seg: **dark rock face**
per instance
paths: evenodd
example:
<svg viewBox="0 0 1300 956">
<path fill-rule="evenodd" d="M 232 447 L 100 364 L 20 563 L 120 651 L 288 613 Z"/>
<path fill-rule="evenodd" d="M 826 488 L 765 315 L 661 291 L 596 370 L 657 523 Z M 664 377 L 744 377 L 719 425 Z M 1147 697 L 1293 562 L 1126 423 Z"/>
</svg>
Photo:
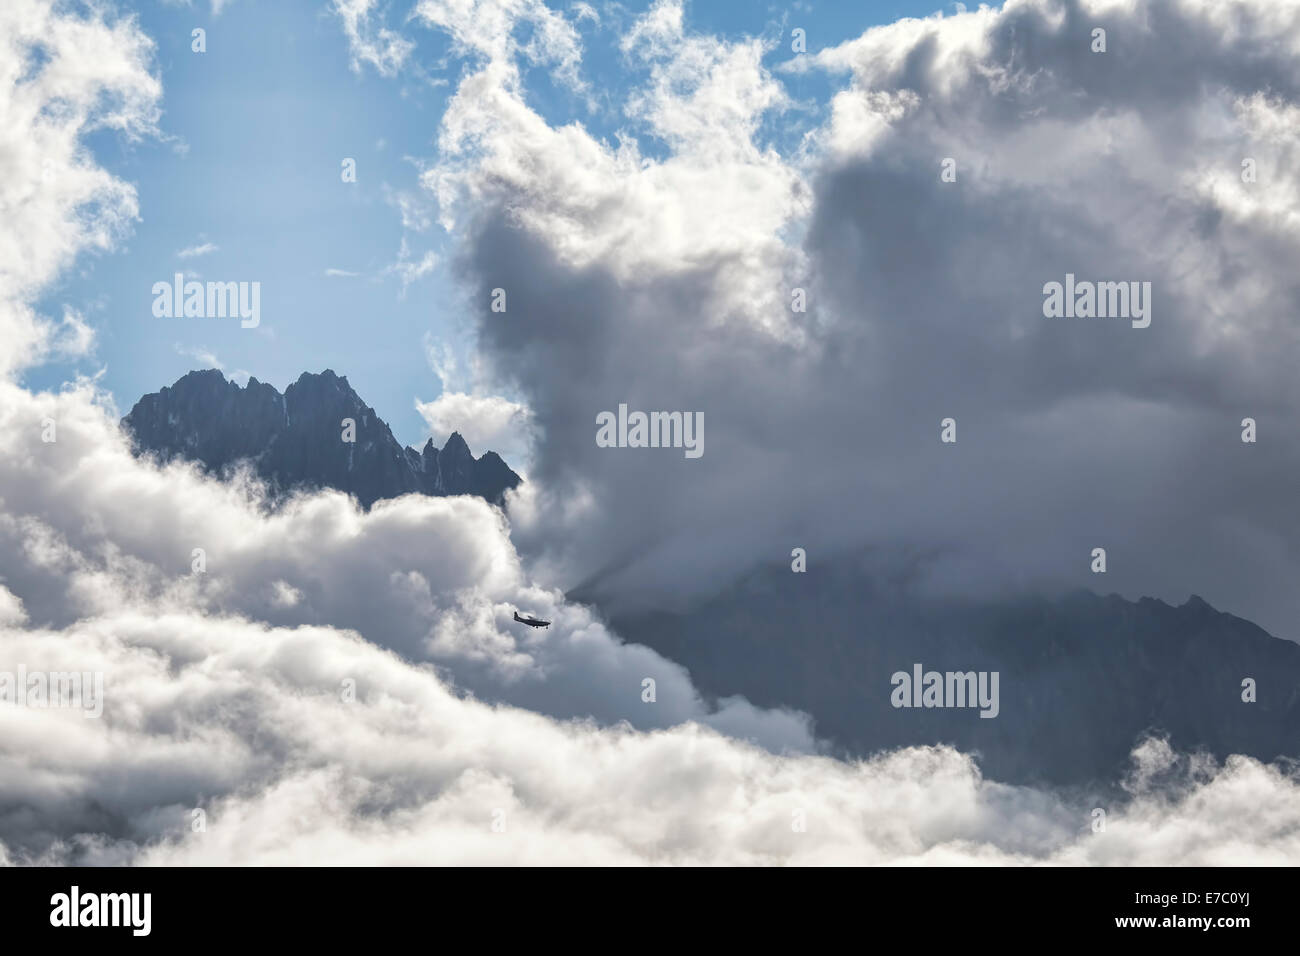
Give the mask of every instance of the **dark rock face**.
<svg viewBox="0 0 1300 956">
<path fill-rule="evenodd" d="M 614 613 L 609 623 L 626 639 L 647 645 L 687 667 L 697 685 L 712 696 L 742 694 L 759 706 L 793 705 L 814 715 L 817 733 L 853 756 L 908 745 L 949 743 L 976 755 L 985 773 L 998 781 L 1111 786 L 1128 770 L 1130 750 L 1147 732 L 1166 737 L 1177 751 L 1248 755 L 1264 761 L 1300 756 L 1300 644 L 1279 638 L 1194 596 L 1178 607 L 1148 597 L 1135 601 L 1083 591 L 1059 598 L 976 603 L 917 599 L 874 581 L 847 557 L 795 575 L 784 564 L 755 572 L 712 600 L 682 611 Z M 893 707 L 891 676 L 921 663 L 925 671 L 999 671 L 1000 710 L 996 718 L 981 718 L 976 709 Z M 1255 681 L 1257 701 L 1243 702 L 1243 680 Z"/>
<path fill-rule="evenodd" d="M 414 492 L 437 496 L 471 494 L 502 505 L 506 490 L 517 487 L 522 481 L 493 451 L 476 460 L 459 432 L 451 435 L 441 452 L 430 439 L 422 451 L 400 445 L 385 422 L 358 397 L 345 379 L 328 370 L 318 374 L 305 373 L 281 395 L 275 388 L 252 377 L 244 389 L 226 379 L 219 370 L 189 372 L 169 388 L 142 397 L 123 420 L 138 454 L 155 454 L 164 460 L 181 457 L 201 463 L 209 472 L 218 473 L 245 459 L 278 495 L 299 487 L 330 487 L 352 494 L 368 509 L 375 501 Z M 355 442 L 344 442 L 344 418 L 355 421 Z"/>
</svg>

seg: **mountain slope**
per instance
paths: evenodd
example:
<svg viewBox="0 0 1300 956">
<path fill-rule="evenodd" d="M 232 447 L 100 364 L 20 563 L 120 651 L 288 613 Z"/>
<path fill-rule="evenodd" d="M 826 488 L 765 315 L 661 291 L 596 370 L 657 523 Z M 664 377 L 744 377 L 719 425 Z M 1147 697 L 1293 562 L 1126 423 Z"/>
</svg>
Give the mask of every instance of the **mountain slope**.
<svg viewBox="0 0 1300 956">
<path fill-rule="evenodd" d="M 330 487 L 352 494 L 367 508 L 378 500 L 415 492 L 436 496 L 472 494 L 501 505 L 506 491 L 518 486 L 522 480 L 492 451 L 475 460 L 460 433 L 453 433 L 440 451 L 430 439 L 421 451 L 399 445 L 386 423 L 355 393 L 346 380 L 329 369 L 319 374 L 305 373 L 282 393 L 252 377 L 244 388 L 226 380 L 220 370 L 191 371 L 169 387 L 142 397 L 123 420 L 138 454 L 154 453 L 165 461 L 179 456 L 199 463 L 215 474 L 246 459 L 278 495 L 297 487 Z M 355 422 L 355 441 L 344 441 L 344 419 Z"/>
<path fill-rule="evenodd" d="M 880 583 L 849 557 L 794 573 L 785 564 L 756 571 L 723 593 L 684 611 L 613 613 L 609 623 L 625 639 L 647 645 L 688 668 L 696 684 L 715 697 L 740 693 L 759 706 L 789 705 L 813 714 L 818 732 L 847 753 L 863 756 L 884 748 L 946 742 L 977 754 L 988 776 L 1004 781 L 1078 784 L 1115 782 L 1127 768 L 1132 746 L 1148 731 L 1163 735 L 1181 752 L 1205 751 L 1220 759 L 1243 753 L 1268 762 L 1280 756 L 1300 757 L 1300 644 L 1274 637 L 1249 622 L 1216 610 L 1195 595 L 1179 607 L 1149 598 L 1134 601 L 1082 591 L 1055 599 L 937 602 Z M 892 675 L 920 663 L 926 671 L 998 671 L 1000 710 L 995 718 L 981 718 L 974 708 L 894 708 Z M 1244 679 L 1255 681 L 1257 701 L 1242 701 Z M 601 601 L 593 595 L 570 594 L 572 599 Z"/>
</svg>

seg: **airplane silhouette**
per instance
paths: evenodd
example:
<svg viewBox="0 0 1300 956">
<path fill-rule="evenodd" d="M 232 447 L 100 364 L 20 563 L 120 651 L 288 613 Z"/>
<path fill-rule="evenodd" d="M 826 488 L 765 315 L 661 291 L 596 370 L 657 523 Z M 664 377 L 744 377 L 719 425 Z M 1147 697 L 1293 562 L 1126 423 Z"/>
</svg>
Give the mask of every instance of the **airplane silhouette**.
<svg viewBox="0 0 1300 956">
<path fill-rule="evenodd" d="M 533 627 L 549 627 L 551 622 L 544 621 L 530 617 L 521 617 L 517 611 L 514 614 L 514 621 Z"/>
</svg>

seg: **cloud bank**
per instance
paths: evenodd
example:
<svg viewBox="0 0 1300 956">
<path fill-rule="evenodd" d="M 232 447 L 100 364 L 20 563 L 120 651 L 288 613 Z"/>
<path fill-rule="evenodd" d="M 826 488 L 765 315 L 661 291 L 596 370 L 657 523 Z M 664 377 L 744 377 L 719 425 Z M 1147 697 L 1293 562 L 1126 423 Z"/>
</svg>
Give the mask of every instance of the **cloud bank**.
<svg viewBox="0 0 1300 956">
<path fill-rule="evenodd" d="M 58 325 L 31 309 L 35 295 L 80 254 L 108 248 L 134 210 L 131 188 L 91 162 L 78 137 L 105 124 L 135 136 L 151 130 L 161 92 L 149 69 L 148 43 L 131 20 L 89 19 L 22 1 L 0 15 L 0 39 L 17 53 L 3 110 L 26 97 L 31 134 L 52 136 L 47 155 L 7 153 L 4 186 L 20 213 L 0 226 L 0 322 L 15 335 L 0 390 L 0 661 L 33 670 L 103 672 L 107 701 L 98 720 L 72 710 L 0 705 L 0 861 L 11 863 L 1144 863 L 1284 863 L 1300 858 L 1300 782 L 1290 770 L 1235 757 L 1222 766 L 1176 756 L 1154 740 L 1137 749 L 1128 797 L 1108 810 L 1105 832 L 1093 832 L 1090 802 L 983 780 L 973 759 L 945 748 L 911 748 L 852 763 L 820 756 L 800 715 L 699 699 L 684 671 L 645 649 L 627 645 L 523 566 L 501 513 L 474 499 L 395 499 L 362 513 L 338 493 L 304 495 L 272 514 L 247 476 L 222 485 L 178 464 L 164 468 L 130 457 L 107 398 L 88 381 L 43 394 L 22 389 L 11 374 L 41 358 Z M 483 84 L 477 106 L 463 85 L 450 115 L 488 147 L 495 186 L 464 165 L 443 170 L 449 190 L 479 190 L 467 259 L 516 252 L 512 289 L 557 295 L 551 323 L 485 325 L 483 338 L 497 354 L 551 357 L 589 379 L 562 390 L 550 373 L 523 381 L 549 442 L 580 456 L 567 465 L 548 452 L 541 465 L 549 493 L 559 495 L 591 458 L 589 435 L 564 425 L 613 398 L 699 400 L 714 423 L 739 414 L 738 396 L 689 373 L 740 372 L 732 387 L 752 399 L 786 375 L 790 407 L 710 431 L 710 459 L 726 466 L 684 477 L 682 458 L 648 469 L 668 490 L 639 481 L 640 508 L 689 487 L 674 535 L 700 517 L 715 532 L 766 489 L 772 434 L 794 441 L 808 407 L 831 413 L 818 372 L 866 355 L 858 341 L 888 337 L 877 322 L 853 332 L 833 290 L 808 318 L 782 313 L 785 275 L 812 274 L 819 266 L 772 233 L 810 212 L 809 251 L 831 226 L 786 160 L 744 142 L 661 164 L 603 148 L 575 127 L 553 131 L 480 73 L 464 81 Z M 672 5 L 661 5 L 628 46 L 657 75 L 637 110 L 667 136 L 753 135 L 753 116 L 780 101 L 753 48 L 671 43 L 681 32 Z M 628 503 L 630 467 L 612 458 L 558 515 L 589 546 L 614 551 L 591 527 L 587 502 Z M 511 178 L 562 175 L 555 151 L 563 146 L 588 159 L 595 179 L 569 192 L 516 191 Z M 663 244 L 619 232 L 622 200 L 658 218 Z M 855 453 L 831 449 L 817 463 L 818 494 L 834 493 Z M 736 220 L 736 235 L 691 217 L 677 190 Z M 518 636 L 508 621 L 512 605 L 555 620 L 551 631 Z M 661 346 L 683 345 L 676 380 L 648 358 L 652 333 Z M 725 480 L 740 464 L 757 483 L 723 510 Z M 55 130 L 39 107 L 58 96 L 74 104 Z M 872 482 L 912 482 L 906 455 Z M 562 30 L 536 57 L 566 67 Z M 566 328 L 588 348 L 566 357 L 553 337 Z M 695 345 L 701 302 L 712 303 L 710 335 Z M 778 206 L 746 210 L 743 183 Z M 73 178 L 50 185 L 40 172 L 47 158 Z M 508 222 L 494 188 L 521 199 Z M 489 75 L 501 48 L 466 35 L 488 58 Z M 704 76 L 683 90 L 682 56 Z M 29 55 L 37 40 L 52 45 L 40 66 Z M 656 702 L 643 700 L 643 678 L 657 679 Z M 701 568 L 732 558 L 705 548 Z M 806 463 L 776 473 L 808 479 Z M 535 507 L 533 528 L 557 520 Z M 1107 406 L 1081 404 L 1108 423 Z"/>
<path fill-rule="evenodd" d="M 689 30 L 680 3 L 660 0 L 619 39 L 631 82 L 616 143 L 594 134 L 582 121 L 552 122 L 533 108 L 513 60 L 471 60 L 443 120 L 423 182 L 461 239 L 460 275 L 472 290 L 482 353 L 528 407 L 544 440 L 530 474 L 548 500 L 517 515 L 515 540 L 565 588 L 586 585 L 609 608 L 711 593 L 756 563 L 781 560 L 797 545 L 821 556 L 866 546 L 919 573 L 923 591 L 966 596 L 1096 587 L 1088 556 L 1099 545 L 1111 556 L 1104 589 L 1180 602 L 1191 592 L 1294 638 L 1297 527 L 1287 476 L 1297 471 L 1296 282 L 1300 3 L 1253 2 L 1014 0 L 1001 8 L 896 22 L 835 47 L 793 56 L 774 40 L 716 38 Z M 596 446 L 596 416 L 626 401 L 630 408 L 702 411 L 710 439 L 703 459 Z M 1043 287 L 1066 278 L 1151 283 L 1152 325 L 1139 330 L 1123 319 L 1045 319 Z M 782 79 L 817 72 L 837 86 L 822 121 L 787 145 L 808 118 L 785 91 Z M 509 292 L 509 312 L 490 311 L 492 288 Z M 941 421 L 956 419 L 957 443 L 940 443 Z M 1245 417 L 1260 426 L 1257 444 L 1240 441 Z M 1106 52 L 1092 52 L 1094 28 L 1107 30 Z"/>
</svg>

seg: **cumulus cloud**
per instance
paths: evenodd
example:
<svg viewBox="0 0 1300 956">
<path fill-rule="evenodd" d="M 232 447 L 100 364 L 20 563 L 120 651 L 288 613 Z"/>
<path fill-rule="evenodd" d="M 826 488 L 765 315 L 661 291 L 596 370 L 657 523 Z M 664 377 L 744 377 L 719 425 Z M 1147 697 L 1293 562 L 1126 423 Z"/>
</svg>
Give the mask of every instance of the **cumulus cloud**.
<svg viewBox="0 0 1300 956">
<path fill-rule="evenodd" d="M 1236 757 L 1223 766 L 1179 762 L 1156 740 L 1137 751 L 1130 795 L 1107 808 L 1106 832 L 1093 834 L 1091 806 L 984 780 L 970 759 L 947 748 L 912 748 L 851 764 L 814 756 L 779 756 L 693 724 L 651 733 L 553 719 L 460 696 L 432 670 L 415 666 L 349 632 L 321 626 L 280 627 L 214 615 L 133 613 L 126 610 L 61 629 L 0 630 L 5 652 L 46 670 L 87 669 L 105 673 L 104 716 L 88 720 L 75 711 L 0 707 L 0 849 L 12 863 L 263 865 L 286 864 L 880 864 L 1286 864 L 1300 856 L 1300 781 L 1279 769 Z M 195 809 L 204 813 L 202 830 L 194 830 Z"/>
<path fill-rule="evenodd" d="M 530 411 L 526 405 L 495 393 L 490 374 L 475 352 L 464 367 L 448 344 L 435 342 L 430 335 L 426 335 L 424 342 L 426 356 L 442 387 L 442 394 L 428 402 L 416 400 L 415 407 L 426 422 L 435 441 L 440 442 L 453 431 L 459 431 L 476 455 L 488 450 L 496 451 L 517 471 L 526 464 L 532 452 L 532 444 L 536 437 Z"/>
<path fill-rule="evenodd" d="M 134 459 L 99 395 L 87 384 L 59 395 L 32 395 L 5 385 L 0 425 L 22 439 L 0 466 L 4 505 L 0 528 L 7 555 L 0 568 L 34 620 L 63 627 L 80 617 L 112 613 L 124 597 L 139 613 L 176 611 L 247 617 L 281 626 L 316 624 L 352 629 L 412 660 L 433 661 L 448 669 L 458 685 L 488 699 L 509 701 L 558 716 L 663 728 L 688 720 L 711 721 L 715 710 L 701 700 L 683 669 L 643 647 L 622 644 L 586 608 L 566 604 L 558 592 L 528 581 L 519 565 L 502 512 L 475 498 L 429 498 L 418 495 L 380 503 L 365 514 L 339 492 L 305 496 L 273 514 L 262 514 L 260 490 L 246 477 L 229 486 L 197 476 L 187 465 L 157 469 Z M 789 712 L 763 713 L 733 699 L 716 710 L 774 748 L 812 748 L 806 717 Z M 510 620 L 516 607 L 555 621 L 550 631 L 520 635 Z M 649 707 L 640 697 L 647 677 L 657 682 L 657 703 Z M 57 423 L 57 441 L 44 441 L 43 422 Z"/>
<path fill-rule="evenodd" d="M 585 608 L 566 605 L 559 594 L 524 578 L 501 512 L 476 499 L 408 497 L 362 513 L 342 494 L 304 496 L 279 513 L 268 514 L 260 489 L 246 473 L 227 485 L 201 476 L 187 466 L 160 468 L 132 457 L 110 401 L 88 380 L 57 393 L 30 393 L 8 380 L 0 380 L 0 431 L 13 438 L 0 458 L 0 537 L 4 538 L 2 615 L 6 627 L 32 621 L 32 629 L 5 635 L 5 657 L 36 669 L 28 639 L 101 622 L 109 635 L 131 618 L 148 630 L 169 631 L 179 621 L 223 620 L 256 630 L 319 626 L 358 642 L 357 634 L 426 667 L 436 664 L 446 681 L 489 702 L 513 701 L 557 717 L 652 728 L 720 720 L 736 735 L 751 736 L 776 751 L 814 747 L 806 716 L 785 711 L 761 711 L 736 698 L 707 704 L 682 669 L 645 648 L 623 645 Z M 132 26 L 64 19 L 44 23 L 50 36 L 74 35 L 82 44 L 111 43 L 136 51 L 145 47 Z M 6 736 L 6 755 L 22 763 L 34 744 L 30 711 L 18 709 L 25 733 Z M 549 632 L 520 635 L 509 618 L 517 606 L 554 620 Z M 107 122 L 121 106 L 109 96 L 95 99 L 103 115 L 86 113 L 78 130 Z M 9 793 L 4 811 L 12 822 L 27 812 L 21 794 Z M 49 339 L 53 323 L 28 313 L 34 339 Z M 8 301 L 21 308 L 38 287 L 10 287 Z M 95 242 L 79 233 L 68 235 L 64 258 Z M 116 81 L 126 90 L 157 86 L 124 76 Z M 129 691 L 122 699 L 125 714 L 145 703 Z M 648 679 L 656 683 L 653 703 L 642 699 Z M 62 58 L 51 54 L 43 69 L 57 71 Z M 124 64 L 109 56 L 101 62 L 110 73 Z M 60 209 L 36 197 L 32 205 L 57 213 Z M 77 656 L 69 643 L 58 667 Z M 16 243 L 6 220 L 5 241 Z"/>
<path fill-rule="evenodd" d="M 851 763 L 817 754 L 804 717 L 735 700 L 703 702 L 683 670 L 643 647 L 624 645 L 591 613 L 530 574 L 513 547 L 504 513 L 476 499 L 408 496 L 361 511 L 337 492 L 303 495 L 272 512 L 247 472 L 221 483 L 181 464 L 163 467 L 131 457 L 107 396 L 85 380 L 56 393 L 26 391 L 4 375 L 0 388 L 0 660 L 47 672 L 102 671 L 107 701 L 99 719 L 69 710 L 0 705 L 0 861 L 50 863 L 1012 863 L 1285 863 L 1300 858 L 1300 781 L 1286 768 L 1233 757 L 1221 766 L 1174 754 L 1156 739 L 1137 749 L 1127 795 L 1109 807 L 1106 833 L 1091 833 L 1090 803 L 984 780 L 972 758 L 945 748 L 910 748 Z M 464 156 L 443 182 L 480 201 L 465 262 L 470 276 L 491 252 L 512 252 L 511 294 L 556 323 L 510 324 L 483 336 L 493 356 L 555 358 L 561 365 L 519 378 L 552 440 L 581 454 L 571 466 L 544 460 L 554 490 L 590 463 L 589 432 L 566 434 L 564 423 L 621 394 L 648 402 L 712 400 L 709 420 L 721 419 L 722 469 L 685 479 L 702 500 L 684 510 L 722 525 L 763 492 L 785 502 L 778 485 L 758 483 L 728 504 L 723 479 L 746 465 L 769 466 L 774 435 L 800 449 L 799 415 L 817 409 L 838 424 L 862 423 L 817 394 L 818 376 L 871 354 L 862 343 L 889 339 L 877 322 L 846 330 L 844 301 L 809 320 L 757 315 L 758 304 L 782 300 L 784 289 L 753 300 L 713 285 L 755 263 L 774 279 L 803 264 L 763 222 L 784 228 L 807 198 L 745 213 L 738 189 L 718 200 L 754 241 L 672 227 L 661 244 L 619 234 L 600 179 L 625 160 L 575 128 L 553 132 L 487 69 L 465 80 L 486 95 L 452 105 L 504 179 L 475 179 Z M 112 245 L 67 197 L 51 199 L 25 166 L 19 218 L 0 225 L 0 304 L 8 330 L 28 333 L 4 374 L 35 360 L 53 331 L 29 300 L 80 252 Z M 36 15 L 43 36 L 72 36 L 104 53 L 70 89 L 94 92 L 63 154 L 85 164 L 75 137 L 120 110 L 122 90 L 140 98 L 127 135 L 147 131 L 157 94 L 135 26 L 57 15 L 22 1 L 4 8 Z M 662 162 L 626 192 L 633 209 L 669 201 L 663 224 L 687 213 L 665 186 L 665 176 L 699 199 L 722 185 L 719 172 Z M 595 468 L 593 485 L 554 513 L 599 554 L 582 501 L 628 505 L 628 473 Z M 557 143 L 588 151 L 597 185 L 572 200 L 531 187 L 523 158 L 544 178 L 561 176 Z M 777 158 L 742 144 L 718 166 L 772 190 L 801 178 Z M 820 206 L 808 249 L 823 250 L 827 233 L 872 249 L 844 202 L 845 225 Z M 702 103 L 647 105 L 642 114 L 688 133 Z M 836 467 L 858 461 L 853 449 L 818 460 L 820 495 L 842 490 Z M 520 634 L 509 621 L 514 606 L 554 621 L 549 631 Z M 909 488 L 917 477 L 906 456 L 874 481 Z M 700 302 L 730 303 L 699 347 Z M 565 329 L 593 341 L 566 360 L 550 337 Z M 790 405 L 784 412 L 756 399 L 784 374 Z M 1110 422 L 1104 401 L 1065 406 L 1072 424 L 1085 412 Z M 754 59 L 740 56 L 751 92 L 769 82 Z M 651 467 L 651 477 L 680 495 L 684 474 Z M 648 356 L 680 348 L 678 377 Z M 25 246 L 21 229 L 54 222 L 54 233 Z M 642 481 L 637 511 L 668 500 Z M 520 150 L 519 131 L 538 133 L 535 156 Z M 513 220 L 494 209 L 507 196 L 519 200 Z M 25 20 L 0 19 L 7 43 Z M 110 188 L 121 216 L 129 186 Z M 655 703 L 643 700 L 645 677 L 656 679 Z M 777 100 L 739 95 L 748 110 Z M 777 472 L 808 480 L 806 463 Z M 550 236 L 529 223 L 569 224 Z M 500 127 L 478 108 L 509 114 Z M 560 374 L 590 380 L 561 389 Z M 827 299 L 850 294 L 827 281 Z M 734 69 L 729 54 L 706 62 Z"/>
<path fill-rule="evenodd" d="M 8 626 L 25 623 L 27 616 L 21 600 L 4 586 L 0 584 L 0 624 Z"/>
<path fill-rule="evenodd" d="M 442 203 L 444 224 L 451 226 L 465 206 L 507 209 L 510 223 L 542 238 L 569 269 L 604 268 L 633 294 L 651 280 L 683 277 L 707 269 L 713 278 L 693 291 L 708 298 L 699 307 L 715 324 L 737 318 L 787 331 L 783 291 L 771 281 L 780 275 L 790 255 L 779 234 L 795 214 L 808 208 L 799 176 L 774 153 L 755 146 L 751 139 L 762 114 L 785 104 L 781 88 L 761 67 L 762 46 L 755 40 L 729 46 L 682 35 L 680 5 L 660 2 L 635 26 L 624 51 L 636 68 L 647 72 L 651 89 L 635 97 L 628 110 L 675 148 L 662 162 L 644 156 L 635 140 L 627 137 L 612 148 L 575 123 L 555 129 L 526 105 L 514 73 L 493 63 L 464 78 L 443 119 L 439 137 L 441 161 L 427 168 L 421 181 Z M 570 331 L 563 325 L 550 333 L 558 338 Z M 613 321 L 609 314 L 590 318 Z"/>
<path fill-rule="evenodd" d="M 0 206 L 5 209 L 4 229 L 0 229 L 0 337 L 6 345 L 0 352 L 1 375 L 57 352 L 58 327 L 38 315 L 30 304 L 37 293 L 82 252 L 106 251 L 139 214 L 135 188 L 95 164 L 80 147 L 81 136 L 96 130 L 113 130 L 130 139 L 156 134 L 161 87 L 151 67 L 153 44 L 129 19 L 110 19 L 98 9 L 83 17 L 65 16 L 39 0 L 16 0 L 0 9 L 0 115 L 6 116 L 5 149 L 0 158 Z"/>
<path fill-rule="evenodd" d="M 1235 757 L 1222 767 L 1179 759 L 1156 740 L 1137 751 L 1129 796 L 1107 805 L 1107 831 L 1092 834 L 1090 805 L 983 779 L 972 759 L 947 748 L 912 748 L 853 763 L 762 748 L 734 736 L 804 743 L 797 720 L 732 702 L 710 717 L 690 699 L 689 683 L 648 650 L 621 647 L 581 610 L 521 581 L 495 511 L 472 499 L 400 499 L 363 514 L 336 494 L 305 497 L 277 517 L 258 512 L 240 487 L 131 459 L 89 385 L 51 396 L 0 388 L 0 429 L 27 439 L 1 456 L 0 658 L 7 668 L 104 674 L 104 714 L 0 704 L 0 851 L 9 862 L 105 864 L 696 863 L 1283 863 L 1296 858 L 1300 781 L 1283 769 Z M 501 594 L 555 619 L 554 631 L 516 640 L 503 626 L 508 609 L 493 597 Z M 632 715 L 663 709 L 662 728 L 648 733 L 611 719 L 610 707 Z M 488 697 L 554 711 L 559 696 L 574 700 L 563 721 Z M 641 701 L 640 674 L 658 676 L 657 703 Z M 57 442 L 39 442 L 39 421 L 59 422 Z M 206 574 L 192 574 L 193 546 L 205 545 Z M 583 688 L 603 684 L 607 703 Z"/>
<path fill-rule="evenodd" d="M 527 447 L 519 436 L 529 428 L 527 409 L 522 405 L 499 396 L 481 396 L 458 392 L 445 392 L 432 402 L 416 402 L 416 409 L 425 420 L 432 434 L 443 435 L 459 430 L 476 454 L 493 449 L 510 460 L 520 460 L 517 452 Z M 509 455 L 502 449 L 509 449 L 513 455 Z"/>
<path fill-rule="evenodd" d="M 802 743 L 797 720 L 733 703 L 711 718 L 692 700 L 688 682 L 648 650 L 620 646 L 581 610 L 521 581 L 495 511 L 470 499 L 400 499 L 363 514 L 335 494 L 306 497 L 277 517 L 258 512 L 236 487 L 130 459 L 90 387 L 37 397 L 7 385 L 0 394 L 5 434 L 35 435 L 46 416 L 61 423 L 57 443 L 31 439 L 2 457 L 0 658 L 30 671 L 103 673 L 104 715 L 90 720 L 76 710 L 0 706 L 0 849 L 11 862 L 107 864 L 530 863 L 1281 863 L 1296 859 L 1300 781 L 1282 769 L 1235 757 L 1222 767 L 1179 759 L 1157 740 L 1138 750 L 1128 796 L 1109 806 L 1106 833 L 1091 833 L 1091 805 L 983 779 L 972 759 L 945 748 L 912 748 L 853 763 L 762 748 L 733 736 Z M 552 632 L 515 639 L 507 629 L 502 595 L 555 619 Z M 663 711 L 651 733 L 611 719 L 620 708 L 626 714 Z M 641 701 L 641 673 L 659 677 L 657 703 Z M 191 574 L 192 549 L 205 543 L 206 574 Z M 206 826 L 195 832 L 193 810 L 204 810 Z M 715 720 L 730 737 L 700 724 Z"/>
<path fill-rule="evenodd" d="M 458 264 L 473 288 L 484 358 L 508 375 L 545 439 L 530 475 L 551 502 L 514 530 L 528 552 L 609 602 L 659 603 L 690 592 L 704 593 L 797 544 L 827 554 L 868 546 L 922 568 L 923 587 L 938 593 L 983 596 L 1094 585 L 1086 557 L 1097 545 L 1109 548 L 1108 589 L 1181 601 L 1189 592 L 1294 637 L 1297 522 L 1285 476 L 1297 470 L 1296 307 L 1295 124 L 1300 3 L 1247 2 L 1228 8 L 1178 0 L 1099 5 L 1070 0 L 1033 0 L 873 28 L 853 41 L 767 69 L 760 42 L 700 36 L 684 25 L 680 4 L 660 0 L 626 34 L 624 52 L 643 80 L 626 99 L 624 136 L 613 146 L 576 123 L 553 123 L 528 106 L 514 73 L 490 64 L 466 74 L 441 123 L 438 157 L 422 178 L 463 240 Z M 596 416 L 625 401 L 631 409 L 702 411 L 709 441 L 703 459 L 595 446 Z M 1042 287 L 1070 273 L 1081 279 L 1151 282 L 1154 319 L 1146 330 L 1122 320 L 1046 320 Z M 827 120 L 793 154 L 777 151 L 763 131 L 789 108 L 779 76 L 820 70 L 838 85 Z M 1251 446 L 1239 441 L 1242 418 L 1267 422 L 1271 438 Z M 511 313 L 488 313 L 490 288 L 508 288 Z M 1091 53 L 1091 28 L 1104 12 L 1108 52 Z M 957 419 L 958 444 L 939 443 L 940 420 Z M 644 156 L 638 135 L 668 144 L 664 156 Z M 956 160 L 957 182 L 940 180 L 944 158 Z M 1247 157 L 1261 174 L 1254 183 L 1241 179 Z M 589 510 L 561 506 L 579 496 L 595 501 Z"/>
</svg>

